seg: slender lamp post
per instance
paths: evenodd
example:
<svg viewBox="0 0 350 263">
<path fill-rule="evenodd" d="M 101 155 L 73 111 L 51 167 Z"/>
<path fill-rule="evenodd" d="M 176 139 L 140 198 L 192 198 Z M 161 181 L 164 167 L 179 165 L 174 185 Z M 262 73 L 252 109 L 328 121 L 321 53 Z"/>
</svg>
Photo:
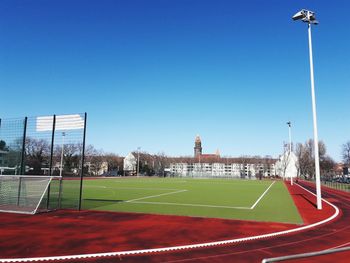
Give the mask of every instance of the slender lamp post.
<svg viewBox="0 0 350 263">
<path fill-rule="evenodd" d="M 61 158 L 61 162 L 60 169 L 61 167 L 60 172 L 60 177 L 62 177 L 63 165 L 64 148 L 65 134 L 66 136 L 65 132 L 62 132 L 62 145 Z"/>
<path fill-rule="evenodd" d="M 292 149 L 292 145 L 291 132 L 291 121 L 289 121 L 287 122 L 289 133 L 289 158 L 291 158 Z M 293 185 L 293 176 L 291 175 L 290 181 L 291 179 L 291 185 Z"/>
<path fill-rule="evenodd" d="M 317 204 L 317 209 L 321 210 L 322 208 L 321 192 L 320 173 L 319 159 L 318 136 L 317 125 L 316 104 L 314 84 L 314 79 L 313 60 L 312 47 L 311 26 L 312 24 L 317 25 L 318 21 L 316 20 L 314 12 L 307 10 L 303 9 L 297 13 L 293 16 L 293 20 L 300 20 L 308 24 L 308 39 L 309 49 L 310 71 L 311 87 L 312 103 L 313 117 L 314 139 L 315 165 L 316 188 Z"/>
<path fill-rule="evenodd" d="M 139 166 L 140 168 L 140 163 L 139 158 L 140 160 L 139 156 L 140 158 L 140 151 L 141 147 L 138 147 L 137 150 L 138 155 L 137 162 L 137 176 L 139 176 L 139 170 L 140 172 Z"/>
</svg>

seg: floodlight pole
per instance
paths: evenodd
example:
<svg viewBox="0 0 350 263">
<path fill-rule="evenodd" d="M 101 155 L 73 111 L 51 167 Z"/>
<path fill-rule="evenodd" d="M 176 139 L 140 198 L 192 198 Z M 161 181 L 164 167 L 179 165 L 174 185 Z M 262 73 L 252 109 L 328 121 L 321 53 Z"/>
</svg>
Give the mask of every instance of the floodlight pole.
<svg viewBox="0 0 350 263">
<path fill-rule="evenodd" d="M 302 9 L 302 10 L 295 14 L 292 18 L 294 20 L 300 20 L 308 24 L 308 39 L 309 49 L 310 71 L 311 87 L 312 103 L 313 119 L 314 141 L 315 163 L 315 171 L 316 189 L 317 205 L 317 209 L 321 210 L 322 208 L 321 190 L 320 175 L 319 157 L 318 136 L 317 125 L 316 104 L 314 84 L 314 75 L 313 62 L 312 45 L 311 28 L 311 24 L 319 24 L 315 17 L 315 13 L 306 9 Z"/>
<path fill-rule="evenodd" d="M 311 87 L 312 103 L 313 117 L 314 139 L 315 162 L 316 191 L 317 201 L 317 209 L 321 210 L 322 208 L 321 191 L 320 174 L 319 155 L 318 134 L 317 125 L 316 102 L 315 96 L 314 79 L 313 56 L 312 49 L 311 23 L 308 23 L 308 35 L 309 49 L 310 71 Z"/>
<path fill-rule="evenodd" d="M 138 155 L 137 164 L 137 178 L 139 175 L 139 171 L 140 171 L 139 167 L 140 163 L 139 158 L 140 160 L 140 151 L 141 147 L 138 147 L 137 150 Z"/>
<path fill-rule="evenodd" d="M 291 130 L 291 122 L 289 122 L 291 121 L 287 122 L 287 124 L 289 128 L 289 158 L 291 158 L 292 149 L 292 145 Z M 291 179 L 291 185 L 293 185 L 293 176 L 291 175 L 290 181 Z"/>
</svg>

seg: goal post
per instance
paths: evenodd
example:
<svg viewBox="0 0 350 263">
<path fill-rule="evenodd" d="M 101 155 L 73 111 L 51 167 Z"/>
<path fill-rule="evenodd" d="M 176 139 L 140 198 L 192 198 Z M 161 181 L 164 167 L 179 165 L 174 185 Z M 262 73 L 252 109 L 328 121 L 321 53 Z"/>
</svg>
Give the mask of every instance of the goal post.
<svg viewBox="0 0 350 263">
<path fill-rule="evenodd" d="M 58 180 L 61 181 L 62 177 L 58 176 L 53 176 L 17 175 L 0 175 L 0 212 L 6 212 L 28 214 L 34 214 L 38 212 L 41 207 L 45 207 L 45 210 L 49 209 L 43 204 L 48 192 L 48 189 L 51 183 Z M 57 204 L 59 204 L 61 196 L 60 194 L 61 190 L 59 186 L 57 189 L 57 196 L 52 198 L 57 198 Z"/>
<path fill-rule="evenodd" d="M 50 211 L 62 208 L 81 210 L 82 206 L 83 179 L 88 170 L 85 164 L 85 148 L 87 113 L 24 117 L 18 118 L 0 119 L 0 212 L 11 210 L 28 213 L 34 213 L 38 211 Z M 37 189 L 34 194 L 27 194 L 34 187 L 30 182 L 36 182 Z M 37 207 L 25 208 L 30 202 L 40 205 Z M 20 176 L 22 177 L 1 177 L 5 176 Z M 40 176 L 41 181 L 33 176 Z"/>
</svg>

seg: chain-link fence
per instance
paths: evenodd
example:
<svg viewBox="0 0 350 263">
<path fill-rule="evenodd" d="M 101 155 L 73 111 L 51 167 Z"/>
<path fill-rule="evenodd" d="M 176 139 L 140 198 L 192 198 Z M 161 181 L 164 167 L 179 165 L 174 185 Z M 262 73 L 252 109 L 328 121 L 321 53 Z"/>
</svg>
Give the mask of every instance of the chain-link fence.
<svg viewBox="0 0 350 263">
<path fill-rule="evenodd" d="M 41 202 L 41 206 L 47 209 L 54 209 L 58 207 L 80 209 L 81 203 L 81 192 L 82 180 L 84 172 L 84 158 L 86 126 L 86 113 L 82 114 L 40 116 L 11 119 L 0 119 L 0 175 L 23 175 L 62 176 L 62 180 L 52 180 L 43 201 Z"/>
<path fill-rule="evenodd" d="M 23 157 L 23 143 L 24 129 L 25 119 L 15 118 L 17 119 L 0 119 L 0 174 L 16 175 L 21 173 L 21 164 Z"/>
</svg>

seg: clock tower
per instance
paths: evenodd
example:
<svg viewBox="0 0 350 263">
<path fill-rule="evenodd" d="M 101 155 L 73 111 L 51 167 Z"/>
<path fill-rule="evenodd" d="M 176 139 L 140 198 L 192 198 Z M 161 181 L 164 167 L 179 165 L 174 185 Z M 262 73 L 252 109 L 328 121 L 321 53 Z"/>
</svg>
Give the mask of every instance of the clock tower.
<svg viewBox="0 0 350 263">
<path fill-rule="evenodd" d="M 201 140 L 199 135 L 197 135 L 195 141 L 194 153 L 194 157 L 198 157 L 198 156 L 202 155 L 202 151 Z"/>
</svg>

